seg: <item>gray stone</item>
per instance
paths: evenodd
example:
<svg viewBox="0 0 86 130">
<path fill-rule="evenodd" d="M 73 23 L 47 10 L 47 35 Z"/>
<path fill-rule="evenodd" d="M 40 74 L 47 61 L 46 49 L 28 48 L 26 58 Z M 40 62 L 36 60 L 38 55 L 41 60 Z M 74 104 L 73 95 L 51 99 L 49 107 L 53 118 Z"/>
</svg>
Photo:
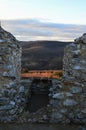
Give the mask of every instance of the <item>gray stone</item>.
<svg viewBox="0 0 86 130">
<path fill-rule="evenodd" d="M 10 101 L 10 105 L 15 106 L 15 102 L 14 101 Z"/>
<path fill-rule="evenodd" d="M 9 113 L 9 111 L 14 111 L 15 111 L 15 108 L 15 107 L 19 107 L 17 108 L 17 112 L 18 114 L 19 108 L 20 107 L 18 103 L 18 102 L 14 99 L 18 97 L 22 99 L 22 98 L 19 94 L 19 88 L 21 69 L 21 48 L 19 44 L 20 44 L 15 38 L 13 35 L 1 28 L 1 25 L 0 27 L 0 64 L 1 62 L 0 67 L 0 71 L 1 69 L 0 74 L 0 114 L 1 112 L 0 119 L 2 121 L 6 120 L 9 121 L 9 119 L 11 122 L 12 117 L 16 116 L 18 115 L 15 115 L 15 112 L 14 113 L 13 115 L 11 115 L 13 112 Z M 1 117 L 2 113 L 6 114 L 5 115 L 4 117 Z M 22 107 L 24 107 L 23 105 Z M 10 117 L 10 119 L 8 118 Z"/>
<path fill-rule="evenodd" d="M 81 93 L 82 92 L 82 88 L 80 87 L 71 87 L 70 89 L 72 93 Z"/>
<path fill-rule="evenodd" d="M 66 119 L 65 123 L 68 124 L 70 124 L 71 120 L 70 122 L 70 119 Z"/>
<path fill-rule="evenodd" d="M 82 109 L 81 112 L 85 114 L 86 114 L 86 108 L 84 109 Z"/>
<path fill-rule="evenodd" d="M 9 103 L 9 98 L 6 98 L 2 97 L 4 98 L 0 98 L 0 105 L 5 105 Z"/>
<path fill-rule="evenodd" d="M 64 94 L 68 97 L 72 97 L 74 95 L 72 94 L 73 93 L 67 92 Z"/>
<path fill-rule="evenodd" d="M 57 108 L 61 106 L 61 102 L 60 102 L 57 100 L 51 100 L 50 103 L 53 107 Z"/>
<path fill-rule="evenodd" d="M 64 106 L 74 106 L 78 104 L 74 99 L 67 99 L 63 102 Z"/>
<path fill-rule="evenodd" d="M 63 109 L 61 109 L 60 112 L 64 114 L 67 113 L 67 109 L 65 108 Z"/>
<path fill-rule="evenodd" d="M 73 123 L 76 124 L 81 124 L 81 123 L 80 119 L 73 119 Z"/>
<path fill-rule="evenodd" d="M 62 114 L 58 112 L 54 112 L 51 116 L 51 118 L 58 119 L 59 119 L 63 118 L 63 115 Z"/>
<path fill-rule="evenodd" d="M 43 119 L 46 120 L 48 119 L 47 115 L 43 115 Z"/>
<path fill-rule="evenodd" d="M 25 89 L 24 90 L 24 86 L 21 86 L 19 89 L 19 93 L 24 93 Z"/>
<path fill-rule="evenodd" d="M 78 55 L 82 52 L 81 51 L 77 49 L 78 50 L 73 51 L 74 54 Z"/>
<path fill-rule="evenodd" d="M 54 100 L 52 99 L 49 101 L 50 105 L 54 104 Z M 56 101 L 56 103 L 57 103 L 57 102 Z"/>
<path fill-rule="evenodd" d="M 10 116 L 11 115 L 15 115 L 17 111 L 16 109 L 13 109 L 9 111 Z"/>
<path fill-rule="evenodd" d="M 69 113 L 68 117 L 71 119 L 75 118 L 74 117 L 74 113 L 72 112 L 70 113 Z"/>
<path fill-rule="evenodd" d="M 5 87 L 10 88 L 15 87 L 16 83 L 12 81 L 13 82 L 7 83 L 9 84 L 4 84 Z"/>
<path fill-rule="evenodd" d="M 63 92 L 61 93 L 57 93 L 53 95 L 53 98 L 58 99 L 64 99 L 64 93 Z"/>
<path fill-rule="evenodd" d="M 6 111 L 14 108 L 14 106 L 10 104 L 9 105 L 5 105 L 0 107 L 0 111 Z"/>
<path fill-rule="evenodd" d="M 78 119 L 83 119 L 84 117 L 85 116 L 81 113 L 78 113 L 77 116 Z"/>
<path fill-rule="evenodd" d="M 6 70 L 9 70 L 13 68 L 13 66 L 11 65 L 5 65 L 2 67 Z"/>
<path fill-rule="evenodd" d="M 86 35 L 83 35 L 81 38 L 82 42 L 86 44 Z"/>
<path fill-rule="evenodd" d="M 82 69 L 80 65 L 76 65 L 72 68 L 75 70 L 81 70 Z"/>
<path fill-rule="evenodd" d="M 86 127 L 82 127 L 82 130 L 86 130 Z"/>
<path fill-rule="evenodd" d="M 0 43 L 2 43 L 6 41 L 2 39 L 1 40 L 0 38 Z"/>
<path fill-rule="evenodd" d="M 2 75 L 2 76 L 7 77 L 8 77 L 8 73 L 7 72 L 3 72 Z"/>
</svg>

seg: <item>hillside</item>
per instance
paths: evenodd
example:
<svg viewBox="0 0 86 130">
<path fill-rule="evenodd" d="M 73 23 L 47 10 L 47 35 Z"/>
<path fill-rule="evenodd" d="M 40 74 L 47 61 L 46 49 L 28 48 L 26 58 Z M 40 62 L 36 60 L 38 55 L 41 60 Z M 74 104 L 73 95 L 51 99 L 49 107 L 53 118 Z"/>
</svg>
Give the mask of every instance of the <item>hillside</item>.
<svg viewBox="0 0 86 130">
<path fill-rule="evenodd" d="M 53 70 L 62 69 L 62 62 L 64 51 L 64 47 L 70 43 L 71 42 L 67 42 L 51 41 L 39 41 L 23 42 L 22 40 L 22 52 L 23 50 L 22 57 L 22 67 L 24 71 L 24 67 L 27 70 Z"/>
</svg>

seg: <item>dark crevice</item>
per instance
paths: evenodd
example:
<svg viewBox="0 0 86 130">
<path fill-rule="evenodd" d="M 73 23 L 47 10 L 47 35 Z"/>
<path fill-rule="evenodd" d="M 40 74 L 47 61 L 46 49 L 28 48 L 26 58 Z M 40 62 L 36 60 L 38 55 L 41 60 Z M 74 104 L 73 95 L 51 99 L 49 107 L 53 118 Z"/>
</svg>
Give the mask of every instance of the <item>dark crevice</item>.
<svg viewBox="0 0 86 130">
<path fill-rule="evenodd" d="M 49 86 L 51 86 L 52 85 L 51 80 L 45 79 L 34 79 L 31 85 L 31 96 L 32 97 L 28 98 L 28 101 L 26 105 L 26 111 L 29 111 L 31 113 L 35 112 L 42 108 L 47 106 L 49 103 L 49 95 L 48 97 L 49 91 Z"/>
<path fill-rule="evenodd" d="M 30 102 L 28 104 L 28 109 L 31 113 L 34 112 L 35 112 L 40 109 L 46 106 L 47 106 L 48 102 L 49 104 L 48 94 L 32 94 L 31 97 Z"/>
</svg>

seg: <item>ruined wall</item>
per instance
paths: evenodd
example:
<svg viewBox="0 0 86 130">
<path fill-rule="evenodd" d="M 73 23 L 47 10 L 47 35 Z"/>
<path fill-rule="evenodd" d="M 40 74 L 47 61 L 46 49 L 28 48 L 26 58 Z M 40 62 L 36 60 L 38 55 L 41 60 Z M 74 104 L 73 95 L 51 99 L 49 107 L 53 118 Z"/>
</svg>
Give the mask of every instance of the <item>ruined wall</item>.
<svg viewBox="0 0 86 130">
<path fill-rule="evenodd" d="M 14 36 L 13 36 L 9 33 L 2 29 L 0 25 L 0 121 L 8 121 L 15 120 L 18 115 L 23 111 L 22 104 L 23 106 L 22 100 L 23 98 L 21 93 L 24 91 L 24 87 L 22 86 L 20 86 L 20 82 L 21 66 L 21 50 L 20 43 L 16 40 Z M 20 111 L 20 106 L 18 105 L 21 105 L 21 109 Z"/>
<path fill-rule="evenodd" d="M 58 122 L 65 123 L 71 123 L 69 122 L 78 123 L 86 123 L 86 34 L 83 35 L 83 36 L 75 40 L 74 43 L 73 43 L 69 45 L 65 48 L 65 52 L 63 62 L 63 76 L 62 81 L 58 82 L 57 80 L 53 82 L 53 89 L 50 89 L 51 94 L 51 98 L 50 102 L 52 109 L 50 122 L 60 123 Z"/>
<path fill-rule="evenodd" d="M 2 122 L 9 121 L 13 121 L 17 120 L 18 121 L 20 119 L 19 116 L 22 115 L 21 117 L 22 123 L 23 121 L 30 122 L 36 122 L 38 119 L 38 122 L 45 122 L 47 121 L 51 123 L 72 123 L 70 122 L 77 123 L 86 123 L 86 34 L 85 34 L 81 37 L 77 39 L 71 44 L 66 47 L 65 50 L 63 62 L 63 76 L 61 80 L 53 79 L 52 81 L 52 85 L 49 86 L 49 103 L 46 108 L 47 109 L 43 109 L 44 113 L 44 115 L 43 116 L 43 112 L 38 112 L 36 117 L 29 117 L 30 113 L 28 111 L 28 115 L 24 113 L 22 113 L 25 107 L 25 102 L 27 102 L 27 97 L 31 95 L 30 90 L 31 85 L 31 81 L 22 81 L 20 80 L 21 70 L 21 50 L 20 43 L 16 40 L 14 36 L 4 30 L 3 30 L 0 25 L 0 121 Z M 33 89 L 37 90 L 36 87 Z M 40 115 L 40 118 L 37 116 Z M 37 87 L 41 87 L 41 84 L 40 86 Z M 47 116 L 48 113 L 48 118 Z"/>
</svg>

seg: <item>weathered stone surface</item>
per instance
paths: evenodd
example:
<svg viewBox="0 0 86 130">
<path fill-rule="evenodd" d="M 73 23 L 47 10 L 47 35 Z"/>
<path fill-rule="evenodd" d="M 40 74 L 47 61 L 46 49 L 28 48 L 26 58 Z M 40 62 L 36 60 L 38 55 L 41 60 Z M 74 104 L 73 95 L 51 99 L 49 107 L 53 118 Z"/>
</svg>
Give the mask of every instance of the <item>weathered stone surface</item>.
<svg viewBox="0 0 86 130">
<path fill-rule="evenodd" d="M 8 110 L 10 110 L 14 108 L 14 105 L 10 104 L 9 105 L 5 105 L 0 107 L 0 111 L 4 111 L 4 112 Z"/>
<path fill-rule="evenodd" d="M 64 52 L 63 65 L 63 76 L 61 80 L 54 79 L 52 80 L 52 84 L 51 86 L 51 81 L 46 84 L 43 84 L 42 79 L 41 79 L 39 84 L 28 79 L 29 80 L 20 80 L 21 70 L 21 49 L 20 44 L 15 38 L 12 34 L 9 33 L 4 30 L 3 30 L 0 25 L 0 121 L 4 122 L 9 121 L 7 122 L 18 120 L 16 121 L 27 122 L 33 122 L 31 123 L 37 122 L 46 123 L 44 122 L 59 123 L 63 123 L 67 124 L 72 122 L 77 123 L 86 123 L 86 34 L 78 38 L 71 44 L 66 47 Z M 31 96 L 31 90 L 37 94 L 44 94 L 46 93 L 45 88 L 46 88 L 47 92 L 49 88 L 49 92 L 48 94 L 49 98 L 49 104 L 44 108 L 35 113 L 31 114 L 30 114 L 28 110 L 28 114 L 24 115 L 23 111 L 24 111 L 25 104 Z M 19 118 L 17 118 L 21 115 L 23 115 Z M 32 82 L 34 84 L 31 86 Z"/>
<path fill-rule="evenodd" d="M 19 89 L 19 93 L 24 93 L 25 89 L 24 91 L 24 86 L 21 86 Z"/>
<path fill-rule="evenodd" d="M 84 36 L 81 37 L 82 42 L 86 44 L 86 33 L 82 35 Z"/>
<path fill-rule="evenodd" d="M 19 116 L 17 115 L 20 110 L 20 107 L 23 107 L 21 106 L 19 106 L 18 102 L 14 98 L 18 96 L 20 99 L 19 90 L 21 90 L 20 84 L 19 86 L 20 82 L 21 68 L 21 49 L 20 44 L 15 38 L 13 35 L 1 28 L 1 25 L 0 28 L 0 112 L 3 113 L 3 111 L 5 115 L 4 119 L 3 117 L 0 117 L 1 122 L 3 120 L 8 121 L 9 119 L 10 116 L 11 118 L 11 114 L 12 113 L 14 113 L 13 117 L 14 115 L 15 117 Z M 17 113 L 16 115 L 15 113 L 15 109 L 17 112 Z M 9 111 L 13 111 L 10 113 L 9 112 Z M 10 118 L 10 120 L 12 119 Z M 16 109 L 17 107 L 17 110 Z"/>
<path fill-rule="evenodd" d="M 53 82 L 53 90 L 52 88 L 50 92 L 51 96 L 50 96 L 52 103 L 51 105 L 52 109 L 52 115 L 56 112 L 60 113 L 59 112 L 63 115 L 64 119 L 61 119 L 61 122 L 70 123 L 70 122 L 79 123 L 85 123 L 86 119 L 86 34 L 84 34 L 84 35 L 79 38 L 78 38 L 71 44 L 66 47 L 64 52 L 63 65 L 63 75 L 62 79 L 60 83 L 58 82 Z M 59 116 L 55 116 L 58 118 L 54 118 L 54 116 L 52 116 L 51 117 L 52 122 L 58 122 L 59 118 Z M 61 88 L 58 89 L 58 84 L 60 84 Z M 61 100 L 58 100 L 59 99 Z M 53 105 L 54 104 L 56 105 Z"/>
<path fill-rule="evenodd" d="M 53 98 L 58 99 L 64 99 L 64 93 L 57 93 L 53 95 Z"/>
<path fill-rule="evenodd" d="M 70 90 L 72 93 L 81 93 L 82 92 L 82 88 L 80 87 L 74 86 L 76 87 L 71 87 Z"/>
<path fill-rule="evenodd" d="M 67 99 L 62 103 L 66 106 L 73 106 L 77 105 L 77 102 L 75 100 L 71 99 Z"/>
<path fill-rule="evenodd" d="M 74 95 L 72 94 L 73 93 L 67 92 L 64 94 L 68 97 L 72 97 Z"/>
<path fill-rule="evenodd" d="M 66 108 L 62 108 L 60 111 L 60 113 L 64 113 L 63 114 L 67 113 L 67 109 Z"/>
<path fill-rule="evenodd" d="M 9 103 L 9 98 L 0 98 L 0 105 L 3 105 L 4 103 L 4 105 Z"/>
<path fill-rule="evenodd" d="M 55 112 L 52 114 L 52 118 L 56 119 L 60 119 L 64 117 L 63 116 L 62 114 L 58 112 Z"/>
<path fill-rule="evenodd" d="M 84 109 L 82 109 L 81 112 L 85 114 L 86 114 L 86 108 Z"/>
</svg>

